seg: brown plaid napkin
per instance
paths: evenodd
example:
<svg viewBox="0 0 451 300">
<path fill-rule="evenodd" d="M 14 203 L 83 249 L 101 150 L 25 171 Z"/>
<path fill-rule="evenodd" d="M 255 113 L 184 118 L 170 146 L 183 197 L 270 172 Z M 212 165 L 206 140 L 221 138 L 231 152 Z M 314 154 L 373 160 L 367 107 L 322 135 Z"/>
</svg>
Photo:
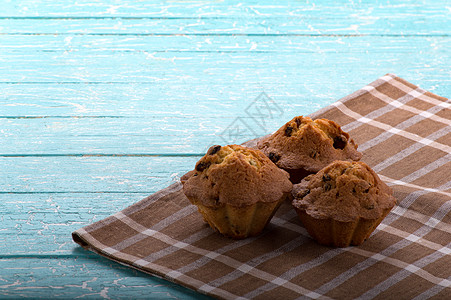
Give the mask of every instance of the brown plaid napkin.
<svg viewBox="0 0 451 300">
<path fill-rule="evenodd" d="M 211 230 L 202 220 L 196 209 L 184 196 L 179 182 L 107 218 L 73 232 L 73 239 L 83 247 L 126 265 L 167 279 L 217 298 L 236 299 L 258 298 L 263 299 L 331 298 L 340 299 L 423 299 L 430 298 L 443 299 L 451 296 L 451 101 L 428 92 L 392 74 L 387 74 L 356 92 L 313 114 L 313 118 L 326 118 L 336 121 L 354 138 L 363 154 L 362 160 L 368 164 L 393 188 L 398 204 L 365 243 L 359 247 L 337 248 L 322 247 L 311 240 L 288 203 L 283 204 L 269 225 L 260 236 L 237 241 L 223 237 Z"/>
</svg>

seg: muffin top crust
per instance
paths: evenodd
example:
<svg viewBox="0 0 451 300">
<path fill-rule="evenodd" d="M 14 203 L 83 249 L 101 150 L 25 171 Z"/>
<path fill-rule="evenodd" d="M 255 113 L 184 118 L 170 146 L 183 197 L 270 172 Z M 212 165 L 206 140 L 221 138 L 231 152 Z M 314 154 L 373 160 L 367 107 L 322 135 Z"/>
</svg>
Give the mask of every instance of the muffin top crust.
<svg viewBox="0 0 451 300">
<path fill-rule="evenodd" d="M 182 176 L 183 189 L 186 196 L 192 201 L 197 202 L 210 207 L 228 204 L 235 206 L 244 206 L 251 205 L 257 202 L 272 202 L 277 201 L 291 192 L 292 187 L 288 173 L 280 169 L 267 157 L 260 151 L 237 145 L 222 146 L 216 145 L 209 148 L 206 154 L 196 163 L 195 169 Z"/>
<path fill-rule="evenodd" d="M 294 185 L 292 193 L 294 198 L 292 203 L 295 208 L 305 210 L 307 214 L 315 218 L 322 219 L 332 218 L 339 221 L 346 222 L 354 221 L 359 218 L 362 218 L 370 220 L 379 218 L 387 208 L 391 209 L 396 203 L 396 199 L 392 196 L 392 191 L 367 164 L 360 162 L 336 161 L 327 166 L 316 174 L 309 175 L 298 184 Z"/>
<path fill-rule="evenodd" d="M 283 126 L 273 134 L 263 139 L 257 143 L 257 148 L 270 158 L 279 167 L 285 169 L 298 169 L 302 168 L 311 172 L 316 172 L 335 160 L 341 160 L 358 161 L 362 157 L 361 153 L 357 151 L 357 144 L 350 137 L 348 133 L 344 132 L 338 124 L 330 120 L 322 119 L 313 120 L 309 117 L 297 116 Z"/>
</svg>

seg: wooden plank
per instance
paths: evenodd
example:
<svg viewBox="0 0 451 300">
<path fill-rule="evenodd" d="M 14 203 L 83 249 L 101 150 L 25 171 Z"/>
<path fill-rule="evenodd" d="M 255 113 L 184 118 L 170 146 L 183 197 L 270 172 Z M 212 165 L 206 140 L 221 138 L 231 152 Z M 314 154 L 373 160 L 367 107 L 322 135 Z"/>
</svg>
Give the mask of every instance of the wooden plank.
<svg viewBox="0 0 451 300">
<path fill-rule="evenodd" d="M 106 83 L 95 84 L 57 83 L 52 84 L 38 83 L 0 84 L 2 90 L 0 106 L 0 110 L 2 118 L 33 117 L 66 117 L 68 122 L 73 117 L 107 117 L 106 121 L 113 118 L 134 118 L 138 117 L 147 118 L 197 118 L 200 113 L 207 118 L 217 117 L 234 118 L 251 104 L 264 92 L 272 99 L 280 105 L 309 109 L 302 103 L 305 98 L 312 99 L 315 105 L 312 109 L 317 109 L 335 99 L 336 95 L 349 93 L 359 82 L 351 83 L 348 78 L 335 89 L 320 90 L 326 83 L 320 83 L 314 78 L 309 78 L 304 82 L 285 83 L 272 72 L 264 77 L 251 74 L 242 79 L 220 86 L 221 81 L 207 78 L 197 80 L 205 82 L 200 85 L 190 86 L 181 78 L 165 84 L 137 83 L 112 84 Z M 269 82 L 272 78 L 276 82 Z M 249 81 L 252 76 L 254 81 Z"/>
<path fill-rule="evenodd" d="M 10 17 L 37 16 L 43 17 L 54 16 L 76 16 L 87 17 L 112 16 L 170 18 L 225 17 L 235 16 L 241 18 L 252 16 L 269 17 L 297 17 L 305 15 L 315 15 L 319 17 L 323 17 L 331 14 L 339 16 L 343 14 L 354 14 L 363 18 L 369 15 L 392 18 L 413 17 L 420 15 L 443 15 L 443 7 L 447 1 L 413 1 L 403 0 L 392 3 L 388 1 L 335 1 L 331 3 L 319 3 L 307 1 L 302 2 L 294 1 L 288 1 L 281 3 L 275 3 L 268 1 L 261 1 L 253 0 L 244 2 L 240 1 L 214 1 L 206 3 L 202 1 L 184 1 L 180 3 L 169 1 L 147 2 L 124 1 L 113 3 L 108 1 L 102 2 L 95 2 L 88 0 L 82 0 L 71 3 L 52 3 L 45 1 L 24 0 L 19 7 L 14 1 L 9 1 L 3 4 L 0 16 Z"/>
<path fill-rule="evenodd" d="M 148 193 L 159 190 L 169 185 L 177 180 L 186 172 L 193 169 L 200 156 L 169 157 L 165 156 L 152 157 L 142 156 L 109 156 L 105 157 L 89 156 L 26 156 L 24 157 L 0 157 L 0 169 L 2 173 L 0 180 L 0 193 L 36 193 L 59 192 L 133 192 Z"/>
<path fill-rule="evenodd" d="M 242 12 L 241 14 L 224 16 L 218 15 L 200 16 L 195 13 L 181 17 L 147 17 L 140 14 L 139 17 L 119 16 L 88 17 L 60 16 L 37 16 L 15 17 L 5 16 L 0 18 L 1 34 L 27 34 L 92 35 L 205 35 L 262 35 L 390 35 L 397 35 L 401 36 L 414 35 L 440 36 L 446 34 L 446 25 L 451 20 L 438 17 L 444 13 L 439 7 L 428 7 L 406 10 L 403 14 L 393 14 L 394 8 L 385 10 L 370 8 L 364 11 L 359 9 L 335 11 L 314 9 L 303 11 L 281 10 L 278 14 L 273 12 L 260 15 L 256 15 L 251 11 Z M 247 22 L 242 22 L 244 17 Z M 412 21 L 414 17 L 418 21 Z"/>
<path fill-rule="evenodd" d="M 450 37 L 413 37 L 407 38 L 383 37 L 376 39 L 369 37 L 342 38 L 338 37 L 285 37 L 256 41 L 250 41 L 245 37 L 233 37 L 228 44 L 215 51 L 197 52 L 196 47 L 207 44 L 205 36 L 189 42 L 190 51 L 166 52 L 159 40 L 152 37 L 144 37 L 143 43 L 149 43 L 159 47 L 164 52 L 140 51 L 86 51 L 81 43 L 72 44 L 67 51 L 48 52 L 44 51 L 16 52 L 12 51 L 0 51 L 0 82 L 4 84 L 19 83 L 75 83 L 90 84 L 107 83 L 113 85 L 136 83 L 136 86 L 128 86 L 130 94 L 144 83 L 153 86 L 161 93 L 168 93 L 174 96 L 174 100 L 196 96 L 196 92 L 216 93 L 234 91 L 235 95 L 240 92 L 259 87 L 271 95 L 288 94 L 305 85 L 307 90 L 312 85 L 322 85 L 329 81 L 346 83 L 377 78 L 387 72 L 393 72 L 410 80 L 433 81 L 444 81 L 445 85 L 451 80 L 448 73 L 439 71 L 450 61 Z M 259 48 L 274 43 L 273 50 L 280 49 L 274 52 L 260 52 L 251 50 L 253 42 Z M 294 46 L 284 46 L 294 43 L 302 52 L 284 50 Z M 189 85 L 195 80 L 197 85 Z M 15 66 L 12 70 L 10 64 Z"/>
<path fill-rule="evenodd" d="M 192 52 L 201 54 L 205 52 L 224 53 L 245 53 L 254 54 L 263 52 L 276 53 L 303 53 L 314 54 L 319 52 L 323 53 L 356 53 L 370 51 L 377 53 L 382 53 L 388 50 L 403 52 L 413 52 L 416 47 L 430 46 L 430 51 L 448 52 L 450 35 L 444 30 L 443 35 L 433 36 L 424 36 L 420 35 L 408 36 L 404 35 L 398 36 L 339 35 L 333 36 L 325 34 L 287 35 L 281 34 L 276 36 L 266 35 L 252 35 L 248 36 L 238 35 L 230 36 L 226 34 L 220 35 L 209 34 L 205 35 L 146 35 L 132 34 L 128 36 L 116 35 L 103 35 L 61 34 L 57 32 L 47 35 L 38 34 L 28 35 L 6 34 L 0 35 L 0 49 L 4 55 L 16 53 L 51 52 L 66 54 L 76 51 L 85 55 L 95 55 L 112 51 L 124 54 L 131 52 L 143 52 L 149 56 L 160 52 L 167 53 Z M 174 62 L 168 59 L 164 61 L 169 64 Z M 409 48 L 409 41 L 415 41 L 415 45 L 411 43 Z M 352 47 L 354 42 L 359 47 Z"/>
<path fill-rule="evenodd" d="M 154 155 L 165 154 L 180 155 L 205 153 L 209 146 L 216 144 L 225 144 L 240 143 L 275 131 L 292 117 L 295 112 L 302 114 L 304 110 L 291 108 L 286 109 L 279 115 L 267 119 L 249 117 L 244 111 L 235 113 L 240 119 L 220 115 L 207 117 L 193 116 L 138 118 L 76 118 L 47 117 L 28 118 L 24 117 L 12 118 L 0 118 L 0 125 L 2 137 L 0 141 L 0 156 L 63 155 Z M 239 130 L 229 136 L 235 124 Z"/>
<path fill-rule="evenodd" d="M 66 193 L 62 192 L 52 193 L 30 193 L 13 194 L 1 193 L 2 205 L 0 209 L 0 219 L 2 226 L 0 230 L 0 257 L 38 256 L 39 257 L 52 255 L 56 258 L 69 256 L 79 247 L 71 240 L 71 232 L 107 217 L 135 203 L 153 193 L 130 193 L 126 192 L 116 193 L 98 193 L 94 192 L 82 193 Z M 78 251 L 77 256 L 89 256 L 90 252 Z"/>
<path fill-rule="evenodd" d="M 75 249 L 72 255 L 59 257 L 45 256 L 32 256 L 16 257 L 0 256 L 0 298 L 5 299 L 32 298 L 37 299 L 73 299 L 77 298 L 98 299 L 104 298 L 111 299 L 131 298 L 136 299 L 211 299 L 202 295 L 162 279 L 142 273 L 93 254 L 85 257 L 85 250 Z"/>
</svg>

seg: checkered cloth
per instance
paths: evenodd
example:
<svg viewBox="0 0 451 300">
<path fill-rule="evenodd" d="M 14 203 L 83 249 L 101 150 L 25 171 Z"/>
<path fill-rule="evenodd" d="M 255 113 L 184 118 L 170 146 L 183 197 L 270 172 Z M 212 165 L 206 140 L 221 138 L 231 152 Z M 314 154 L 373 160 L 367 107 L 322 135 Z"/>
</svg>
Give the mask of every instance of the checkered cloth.
<svg viewBox="0 0 451 300">
<path fill-rule="evenodd" d="M 327 118 L 335 121 L 354 138 L 363 154 L 362 160 L 371 166 L 394 191 L 398 204 L 377 228 L 370 238 L 359 247 L 331 248 L 318 245 L 309 236 L 288 202 L 282 205 L 262 235 L 238 241 L 226 238 L 214 232 L 204 223 L 195 206 L 191 205 L 184 195 L 180 183 L 176 183 L 105 219 L 75 231 L 72 238 L 82 246 L 118 262 L 167 279 L 206 294 L 222 299 L 276 299 L 319 298 L 349 299 L 358 297 L 362 299 L 423 299 L 427 298 L 450 299 L 451 293 L 451 101 L 428 92 L 392 74 L 388 74 L 350 95 L 312 115 L 313 118 Z"/>
</svg>

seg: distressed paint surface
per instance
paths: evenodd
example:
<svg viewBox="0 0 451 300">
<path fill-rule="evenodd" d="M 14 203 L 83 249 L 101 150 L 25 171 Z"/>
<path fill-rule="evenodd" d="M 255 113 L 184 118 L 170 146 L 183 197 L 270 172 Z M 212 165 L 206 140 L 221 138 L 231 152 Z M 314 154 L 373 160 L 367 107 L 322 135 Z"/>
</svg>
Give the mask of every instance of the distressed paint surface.
<svg viewBox="0 0 451 300">
<path fill-rule="evenodd" d="M 451 9 L 445 1 L 340 1 L 325 3 L 290 1 L 275 4 L 268 1 L 214 1 L 171 1 L 154 3 L 127 1 L 19 1 L 2 1 L 0 15 L 0 254 L 0 298 L 117 298 L 198 299 L 201 295 L 160 279 L 127 268 L 80 249 L 70 240 L 72 231 L 116 212 L 173 182 L 190 169 L 211 144 L 238 143 L 271 132 L 296 115 L 308 114 L 335 101 L 386 73 L 394 73 L 436 94 L 451 98 Z M 254 108 L 263 92 L 277 105 L 273 117 L 263 119 Z M 236 124 L 243 130 L 230 134 Z"/>
</svg>

